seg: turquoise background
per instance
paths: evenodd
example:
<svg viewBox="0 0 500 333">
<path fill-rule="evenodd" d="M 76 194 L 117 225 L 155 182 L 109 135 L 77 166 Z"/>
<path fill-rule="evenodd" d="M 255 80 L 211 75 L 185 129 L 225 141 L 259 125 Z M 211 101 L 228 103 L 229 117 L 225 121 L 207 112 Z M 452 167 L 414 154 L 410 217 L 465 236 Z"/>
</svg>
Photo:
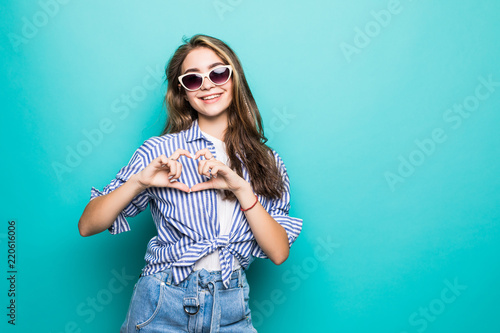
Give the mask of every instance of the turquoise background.
<svg viewBox="0 0 500 333">
<path fill-rule="evenodd" d="M 270 145 L 284 157 L 292 183 L 292 216 L 304 218 L 303 230 L 284 265 L 276 266 L 269 261 L 255 260 L 248 273 L 254 322 L 259 332 L 499 332 L 500 266 L 500 83 L 499 1 L 486 1 L 255 1 L 235 0 L 175 2 L 169 1 L 40 1 L 3 1 L 0 7 L 0 69 L 2 185 L 0 244 L 2 258 L 0 330 L 23 332 L 116 332 L 125 317 L 133 286 L 143 265 L 147 241 L 156 234 L 149 210 L 130 220 L 132 231 L 112 237 L 108 232 L 84 239 L 78 233 L 77 222 L 90 197 L 90 187 L 104 188 L 144 140 L 160 133 L 164 122 L 162 70 L 183 37 L 202 32 L 225 40 L 239 56 L 264 119 Z M 17 234 L 16 327 L 7 324 L 7 220 L 16 219 Z"/>
</svg>

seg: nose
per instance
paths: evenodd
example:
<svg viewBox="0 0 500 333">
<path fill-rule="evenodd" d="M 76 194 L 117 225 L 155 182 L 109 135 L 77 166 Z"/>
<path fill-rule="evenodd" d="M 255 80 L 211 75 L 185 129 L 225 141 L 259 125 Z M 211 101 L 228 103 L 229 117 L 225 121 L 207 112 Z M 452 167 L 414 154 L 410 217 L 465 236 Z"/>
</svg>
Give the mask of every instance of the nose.
<svg viewBox="0 0 500 333">
<path fill-rule="evenodd" d="M 208 75 L 207 75 L 203 77 L 203 80 L 201 89 L 204 90 L 208 90 L 215 86 L 208 77 Z"/>
</svg>

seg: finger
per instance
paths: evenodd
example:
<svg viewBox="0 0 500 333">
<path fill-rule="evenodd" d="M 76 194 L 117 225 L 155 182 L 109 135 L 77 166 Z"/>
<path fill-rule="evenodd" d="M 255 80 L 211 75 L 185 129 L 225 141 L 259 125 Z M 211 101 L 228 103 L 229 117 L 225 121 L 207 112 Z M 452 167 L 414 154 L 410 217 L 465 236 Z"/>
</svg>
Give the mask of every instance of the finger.
<svg viewBox="0 0 500 333">
<path fill-rule="evenodd" d="M 167 172 L 167 174 L 170 172 L 171 168 L 171 164 L 172 160 L 169 160 L 165 155 L 161 155 L 163 156 L 159 156 L 156 160 L 157 160 L 157 167 L 162 170 Z"/>
<path fill-rule="evenodd" d="M 194 159 L 198 159 L 199 157 L 203 156 L 208 160 L 212 159 L 213 157 L 212 153 L 210 152 L 208 148 L 204 148 L 204 149 L 199 150 L 196 154 L 194 158 Z"/>
<path fill-rule="evenodd" d="M 213 161 L 211 160 L 207 161 L 204 161 L 200 174 L 210 178 L 212 177 L 212 170 L 215 165 Z"/>
<path fill-rule="evenodd" d="M 211 176 L 215 178 L 217 178 L 219 170 L 221 170 L 221 166 L 220 165 L 216 165 L 212 167 L 211 172 Z"/>
<path fill-rule="evenodd" d="M 176 177 L 173 177 L 177 174 L 178 166 L 178 162 L 177 162 L 173 160 L 168 160 L 167 164 L 169 169 L 167 174 L 170 180 L 171 179 Z"/>
<path fill-rule="evenodd" d="M 154 160 L 158 160 L 158 163 L 159 161 L 161 167 L 165 167 L 167 164 L 169 160 L 167 156 L 163 154 L 159 156 Z"/>
<path fill-rule="evenodd" d="M 193 192 L 205 190 L 210 189 L 214 189 L 212 180 L 209 180 L 209 181 L 196 184 L 192 187 L 191 187 L 190 191 Z"/>
<path fill-rule="evenodd" d="M 202 173 L 201 174 L 206 176 L 210 178 L 211 178 L 211 169 L 213 166 L 207 161 L 204 165 L 202 169 Z"/>
<path fill-rule="evenodd" d="M 189 151 L 182 149 L 177 149 L 170 157 L 170 159 L 176 160 L 181 156 L 185 156 L 189 158 L 191 158 L 193 157 L 191 153 Z"/>
<path fill-rule="evenodd" d="M 177 167 L 176 173 L 175 174 L 173 178 L 176 179 L 177 179 L 181 176 L 182 168 L 182 164 L 178 162 L 175 162 L 175 163 Z"/>
<path fill-rule="evenodd" d="M 207 163 L 207 161 L 205 160 L 203 160 L 199 162 L 198 167 L 198 173 L 201 175 L 203 175 L 203 172 L 205 167 Z"/>
<path fill-rule="evenodd" d="M 168 186 L 168 187 L 180 190 L 184 192 L 189 193 L 190 191 L 189 187 L 185 184 L 177 181 L 173 182 Z"/>
</svg>

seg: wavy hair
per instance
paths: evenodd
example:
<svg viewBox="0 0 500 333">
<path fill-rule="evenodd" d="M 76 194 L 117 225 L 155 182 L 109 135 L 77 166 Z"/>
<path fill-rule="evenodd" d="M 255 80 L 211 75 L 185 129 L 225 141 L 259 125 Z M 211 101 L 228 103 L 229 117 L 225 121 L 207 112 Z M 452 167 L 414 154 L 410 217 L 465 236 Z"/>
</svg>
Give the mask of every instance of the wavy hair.
<svg viewBox="0 0 500 333">
<path fill-rule="evenodd" d="M 249 174 L 252 187 L 255 193 L 270 198 L 279 198 L 282 194 L 284 188 L 283 179 L 278 168 L 273 154 L 270 148 L 266 145 L 267 139 L 264 135 L 261 116 L 246 79 L 240 62 L 233 50 L 225 43 L 216 38 L 205 35 L 196 35 L 185 41 L 174 53 L 167 64 L 166 71 L 167 90 L 165 100 L 167 111 L 167 122 L 161 135 L 169 133 L 176 133 L 190 128 L 194 120 L 198 118 L 198 114 L 185 98 L 185 90 L 179 85 L 178 76 L 182 75 L 181 68 L 182 64 L 187 55 L 193 50 L 200 47 L 211 49 L 221 58 L 226 65 L 231 65 L 233 69 L 233 82 L 232 101 L 228 110 L 228 126 L 224 134 L 224 139 L 229 160 L 229 167 L 242 177 L 242 167 L 245 166 Z M 225 191 L 226 198 L 235 199 L 234 194 L 230 191 Z"/>
</svg>

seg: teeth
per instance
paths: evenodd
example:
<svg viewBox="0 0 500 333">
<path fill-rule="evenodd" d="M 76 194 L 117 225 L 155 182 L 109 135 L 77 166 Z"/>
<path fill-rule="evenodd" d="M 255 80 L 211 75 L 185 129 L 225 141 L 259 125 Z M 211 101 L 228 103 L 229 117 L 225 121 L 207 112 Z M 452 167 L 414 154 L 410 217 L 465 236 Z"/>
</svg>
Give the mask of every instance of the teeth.
<svg viewBox="0 0 500 333">
<path fill-rule="evenodd" d="M 216 94 L 218 95 L 213 95 L 202 98 L 204 100 L 208 100 L 216 98 L 220 96 L 220 94 Z"/>
</svg>

